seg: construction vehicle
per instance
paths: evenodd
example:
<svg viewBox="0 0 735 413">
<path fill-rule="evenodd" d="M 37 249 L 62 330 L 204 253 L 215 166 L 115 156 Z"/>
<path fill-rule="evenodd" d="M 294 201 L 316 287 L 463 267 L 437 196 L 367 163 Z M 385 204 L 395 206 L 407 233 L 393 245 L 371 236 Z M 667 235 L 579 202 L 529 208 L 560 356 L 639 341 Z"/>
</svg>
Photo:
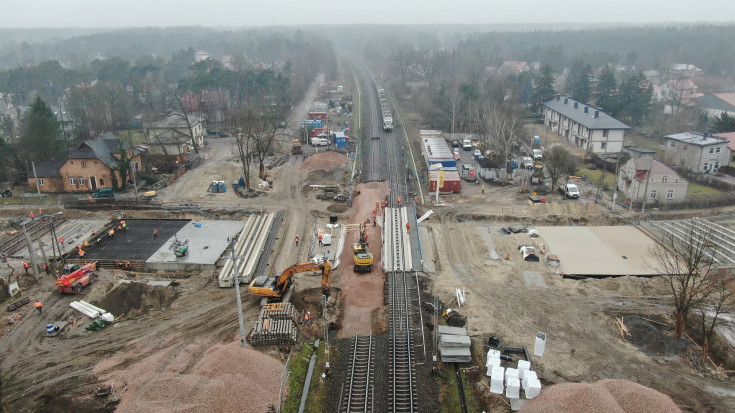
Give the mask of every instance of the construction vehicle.
<svg viewBox="0 0 735 413">
<path fill-rule="evenodd" d="M 291 153 L 294 154 L 301 154 L 302 152 L 301 143 L 298 139 L 294 139 L 292 140 L 291 149 Z"/>
<path fill-rule="evenodd" d="M 323 294 L 329 296 L 329 288 L 331 285 L 331 265 L 327 259 L 323 263 L 307 262 L 293 265 L 285 269 L 279 277 L 269 277 L 265 275 L 255 278 L 250 284 L 248 289 L 252 295 L 262 297 L 267 300 L 288 302 L 293 291 L 291 287 L 293 283 L 292 279 L 295 274 L 316 271 L 321 271 L 322 280 L 321 283 Z"/>
<path fill-rule="evenodd" d="M 359 229 L 360 231 L 359 242 L 353 244 L 354 260 L 354 272 L 372 272 L 373 268 L 373 254 L 367 251 L 368 246 L 366 232 L 365 223 L 361 223 Z"/>
<path fill-rule="evenodd" d="M 94 282 L 97 276 L 94 272 L 97 268 L 97 262 L 96 261 L 87 264 L 76 270 L 68 274 L 64 274 L 59 278 L 57 279 L 56 284 L 58 292 L 67 293 L 73 293 L 77 294 L 81 293 L 83 288 Z"/>
<path fill-rule="evenodd" d="M 185 257 L 188 251 L 188 247 L 186 246 L 180 246 L 174 249 L 174 255 L 177 257 Z"/>
</svg>

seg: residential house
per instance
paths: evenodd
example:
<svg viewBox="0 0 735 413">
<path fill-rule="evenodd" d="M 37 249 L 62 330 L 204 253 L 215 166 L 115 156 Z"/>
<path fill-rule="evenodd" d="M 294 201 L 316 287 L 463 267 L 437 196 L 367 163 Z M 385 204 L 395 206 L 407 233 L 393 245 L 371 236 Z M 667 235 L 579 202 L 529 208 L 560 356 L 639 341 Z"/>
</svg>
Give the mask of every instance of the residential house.
<svg viewBox="0 0 735 413">
<path fill-rule="evenodd" d="M 36 167 L 36 174 L 41 192 L 88 192 L 107 187 L 120 187 L 122 180 L 118 168 L 121 157 L 121 145 L 126 157 L 130 159 L 131 165 L 130 175 L 132 176 L 132 169 L 141 170 L 141 159 L 140 152 L 124 141 L 118 139 L 111 131 L 102 136 L 89 139 L 80 144 L 71 151 L 66 160 L 58 162 L 51 161 L 43 162 Z M 31 187 L 35 187 L 36 178 L 29 178 L 28 182 Z"/>
<path fill-rule="evenodd" d="M 651 158 L 639 158 L 630 160 L 618 170 L 618 189 L 628 198 L 637 203 L 643 201 L 644 197 L 649 201 L 656 202 L 680 202 L 686 197 L 688 182 L 667 166 L 662 163 Z"/>
<path fill-rule="evenodd" d="M 217 122 L 223 122 L 228 106 L 227 94 L 225 92 L 211 91 L 202 91 L 198 93 L 190 93 L 182 95 L 182 104 L 188 115 L 206 119 L 207 124 L 211 127 Z"/>
<path fill-rule="evenodd" d="M 630 146 L 626 145 L 624 148 L 624 152 L 629 154 L 631 159 L 648 158 L 652 158 L 658 151 L 639 146 L 635 146 L 631 145 Z"/>
<path fill-rule="evenodd" d="M 669 70 L 669 75 L 672 77 L 685 77 L 700 76 L 704 74 L 702 70 L 691 64 L 687 64 L 675 63 L 670 65 Z"/>
<path fill-rule="evenodd" d="M 196 62 L 200 62 L 211 58 L 211 56 L 208 52 L 201 50 L 196 52 L 195 53 L 194 58 Z"/>
<path fill-rule="evenodd" d="M 721 166 L 728 165 L 731 157 L 728 147 L 729 141 L 706 133 L 688 132 L 681 133 L 664 136 L 665 144 L 665 148 L 664 152 L 666 157 L 671 160 L 672 164 L 696 173 L 716 173 Z"/>
<path fill-rule="evenodd" d="M 658 102 L 664 101 L 664 106 L 663 113 L 671 114 L 676 112 L 684 106 L 688 106 L 692 105 L 692 99 L 703 96 L 703 94 L 698 90 L 698 86 L 688 77 L 678 77 L 670 79 L 659 86 L 654 86 L 654 95 Z"/>
<path fill-rule="evenodd" d="M 729 132 L 725 133 L 720 133 L 716 135 L 718 137 L 722 139 L 726 139 L 728 142 L 728 150 L 729 148 L 731 154 L 731 158 L 730 162 L 735 162 L 735 132 Z"/>
<path fill-rule="evenodd" d="M 528 72 L 530 69 L 526 61 L 504 61 L 498 69 L 499 75 L 512 75 L 519 74 L 524 72 Z"/>
<path fill-rule="evenodd" d="M 630 127 L 609 115 L 586 104 L 580 103 L 569 97 L 562 97 L 558 94 L 556 98 L 544 103 L 544 116 L 546 126 L 561 135 L 576 146 L 582 148 L 588 153 L 601 154 L 622 152 L 625 133 Z"/>
<path fill-rule="evenodd" d="M 643 73 L 647 80 L 653 85 L 658 85 L 661 81 L 661 76 L 659 72 L 655 70 L 644 70 Z"/>
<path fill-rule="evenodd" d="M 204 119 L 190 114 L 184 115 L 180 113 L 173 112 L 168 114 L 159 120 L 151 122 L 144 122 L 144 127 L 147 138 L 145 145 L 150 148 L 150 153 L 154 153 L 169 155 L 179 155 L 185 152 L 194 151 L 194 144 L 201 148 L 204 143 L 204 135 L 206 130 Z"/>
<path fill-rule="evenodd" d="M 735 93 L 716 93 L 714 94 L 706 95 L 699 97 L 695 97 L 691 99 L 694 104 L 699 107 L 700 111 L 710 117 L 719 117 L 724 112 L 731 116 L 735 116 Z"/>
<path fill-rule="evenodd" d="M 223 57 L 219 60 L 222 64 L 224 69 L 229 70 L 234 70 L 234 64 L 235 60 L 233 56 L 232 55 L 228 55 Z"/>
</svg>

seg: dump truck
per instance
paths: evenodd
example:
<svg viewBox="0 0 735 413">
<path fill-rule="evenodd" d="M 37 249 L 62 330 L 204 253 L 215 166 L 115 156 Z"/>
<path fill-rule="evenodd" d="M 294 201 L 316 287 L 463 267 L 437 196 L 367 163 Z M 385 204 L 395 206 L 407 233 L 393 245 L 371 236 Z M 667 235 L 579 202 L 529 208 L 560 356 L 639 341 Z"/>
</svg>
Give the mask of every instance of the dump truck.
<svg viewBox="0 0 735 413">
<path fill-rule="evenodd" d="M 331 285 L 331 265 L 327 259 L 323 263 L 307 262 L 293 265 L 285 269 L 279 277 L 269 277 L 265 275 L 257 277 L 249 284 L 248 290 L 252 295 L 275 301 L 279 301 L 288 302 L 292 293 L 293 288 L 291 288 L 293 283 L 292 279 L 295 274 L 316 271 L 320 271 L 322 278 L 321 286 L 323 294 L 329 296 L 329 288 Z"/>
<path fill-rule="evenodd" d="M 71 293 L 80 294 L 84 287 L 94 282 L 97 276 L 94 272 L 97 268 L 97 262 L 95 261 L 87 264 L 78 269 L 67 274 L 64 274 L 56 280 L 57 291 L 63 293 Z"/>
<path fill-rule="evenodd" d="M 294 154 L 302 154 L 301 142 L 297 139 L 293 139 L 292 141 L 291 148 L 291 153 Z"/>
<path fill-rule="evenodd" d="M 354 260 L 354 272 L 372 272 L 374 259 L 373 258 L 373 254 L 367 251 L 368 246 L 366 232 L 365 223 L 360 223 L 360 231 L 359 242 L 353 244 Z"/>
</svg>

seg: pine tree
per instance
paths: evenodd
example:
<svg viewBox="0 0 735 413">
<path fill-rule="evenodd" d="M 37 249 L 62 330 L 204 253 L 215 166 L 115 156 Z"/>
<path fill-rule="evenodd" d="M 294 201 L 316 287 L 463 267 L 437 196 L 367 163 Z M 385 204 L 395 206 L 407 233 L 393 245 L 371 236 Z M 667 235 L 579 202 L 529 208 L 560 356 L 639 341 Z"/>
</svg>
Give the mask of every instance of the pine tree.
<svg viewBox="0 0 735 413">
<path fill-rule="evenodd" d="M 647 119 L 650 111 L 653 94 L 653 87 L 642 72 L 639 72 L 621 82 L 619 97 L 619 106 L 616 115 L 636 125 L 644 123 Z"/>
<path fill-rule="evenodd" d="M 726 112 L 722 112 L 719 117 L 713 117 L 712 124 L 710 128 L 710 132 L 712 133 L 735 132 L 735 116 L 730 115 Z"/>
<path fill-rule="evenodd" d="M 617 99 L 618 95 L 617 82 L 612 68 L 608 65 L 601 70 L 596 83 L 595 94 L 596 97 L 595 104 L 609 114 L 614 115 L 617 110 Z"/>
<path fill-rule="evenodd" d="M 36 97 L 32 103 L 29 110 L 24 116 L 21 122 L 20 138 L 28 160 L 39 161 L 54 159 L 63 159 L 66 155 L 66 144 L 63 138 L 60 125 L 51 109 L 40 97 Z"/>
<path fill-rule="evenodd" d="M 532 102 L 540 111 L 542 104 L 554 98 L 556 92 L 554 88 L 554 82 L 553 69 L 550 65 L 546 65 L 541 68 L 541 76 L 537 79 L 532 98 Z"/>
<path fill-rule="evenodd" d="M 577 74 L 573 80 L 573 85 L 572 94 L 573 98 L 579 102 L 585 103 L 589 102 L 592 91 L 592 67 L 588 64 Z"/>
</svg>

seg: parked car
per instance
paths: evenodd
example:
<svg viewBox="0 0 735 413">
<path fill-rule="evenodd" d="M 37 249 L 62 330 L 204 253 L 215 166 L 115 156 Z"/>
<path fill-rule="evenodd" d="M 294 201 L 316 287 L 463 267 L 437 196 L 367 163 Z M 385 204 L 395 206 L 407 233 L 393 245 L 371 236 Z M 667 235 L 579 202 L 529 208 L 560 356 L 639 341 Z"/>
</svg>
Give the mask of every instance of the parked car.
<svg viewBox="0 0 735 413">
<path fill-rule="evenodd" d="M 571 183 L 565 183 L 567 184 L 560 185 L 558 188 L 561 193 L 565 195 L 565 197 L 575 199 L 579 198 L 579 190 L 577 186 L 575 184 Z"/>
<path fill-rule="evenodd" d="M 112 188 L 103 188 L 93 193 L 93 198 L 98 198 L 112 197 L 116 196 Z"/>
<path fill-rule="evenodd" d="M 452 147 L 455 148 L 459 148 L 461 146 L 461 142 L 459 140 L 456 140 L 452 141 Z"/>
<path fill-rule="evenodd" d="M 482 156 L 482 151 L 479 149 L 474 149 L 473 152 L 473 156 L 476 157 L 478 156 Z"/>
</svg>

